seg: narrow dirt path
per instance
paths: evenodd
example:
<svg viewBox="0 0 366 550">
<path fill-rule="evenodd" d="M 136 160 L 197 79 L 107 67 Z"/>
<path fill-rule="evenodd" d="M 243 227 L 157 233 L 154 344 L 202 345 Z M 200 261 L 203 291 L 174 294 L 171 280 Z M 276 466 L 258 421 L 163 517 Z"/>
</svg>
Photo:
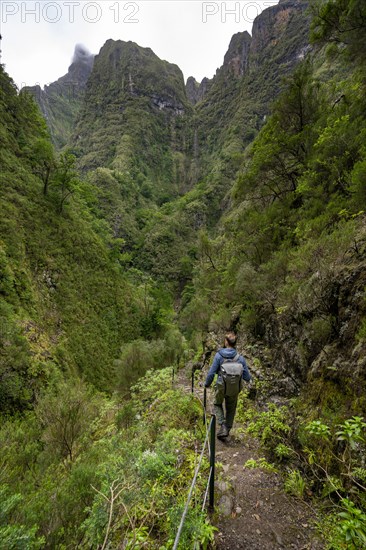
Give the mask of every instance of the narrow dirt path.
<svg viewBox="0 0 366 550">
<path fill-rule="evenodd" d="M 287 495 L 283 489 L 283 483 L 280 475 L 260 468 L 243 467 L 247 460 L 252 459 L 257 460 L 264 455 L 259 450 L 256 441 L 235 434 L 235 425 L 231 435 L 227 442 L 218 442 L 217 449 L 217 461 L 222 464 L 220 477 L 217 482 L 217 502 L 219 513 L 217 525 L 219 529 L 216 539 L 217 550 L 247 549 L 254 550 L 297 549 L 302 550 L 319 550 L 324 547 L 316 538 L 313 525 L 315 518 L 315 514 L 305 503 Z"/>
<path fill-rule="evenodd" d="M 213 522 L 219 530 L 215 538 L 217 550 L 281 550 L 320 550 L 324 548 L 323 543 L 317 539 L 314 527 L 316 516 L 314 511 L 306 503 L 286 494 L 283 489 L 283 482 L 280 474 L 259 468 L 243 467 L 249 459 L 258 460 L 265 455 L 260 451 L 257 441 L 237 431 L 238 425 L 234 424 L 230 437 L 224 442 L 216 439 L 216 458 L 217 462 L 216 489 L 216 512 L 213 518 Z M 186 369 L 178 373 L 177 384 L 190 392 L 190 375 Z M 202 400 L 203 390 L 197 386 L 194 393 Z M 210 391 L 208 395 L 208 412 L 210 412 L 212 396 Z"/>
</svg>

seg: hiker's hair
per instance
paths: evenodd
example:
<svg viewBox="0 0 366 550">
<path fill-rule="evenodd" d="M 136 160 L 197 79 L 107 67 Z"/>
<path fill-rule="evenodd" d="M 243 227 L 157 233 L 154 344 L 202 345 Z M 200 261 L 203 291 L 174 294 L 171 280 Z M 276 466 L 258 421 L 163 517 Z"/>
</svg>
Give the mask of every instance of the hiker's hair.
<svg viewBox="0 0 366 550">
<path fill-rule="evenodd" d="M 236 343 L 237 339 L 237 335 L 233 332 L 229 332 L 225 334 L 225 338 L 229 344 L 230 346 L 234 346 Z"/>
</svg>

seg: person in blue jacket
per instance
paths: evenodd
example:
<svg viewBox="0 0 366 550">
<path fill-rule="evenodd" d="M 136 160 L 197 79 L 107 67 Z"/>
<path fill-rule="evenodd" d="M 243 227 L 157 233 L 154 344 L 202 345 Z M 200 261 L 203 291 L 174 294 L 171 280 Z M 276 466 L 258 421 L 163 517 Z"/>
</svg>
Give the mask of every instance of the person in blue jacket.
<svg viewBox="0 0 366 550">
<path fill-rule="evenodd" d="M 226 396 L 224 390 L 224 386 L 220 372 L 220 368 L 225 359 L 233 359 L 237 356 L 237 352 L 235 348 L 237 338 L 234 332 L 228 332 L 225 336 L 224 348 L 221 348 L 216 354 L 207 376 L 205 383 L 206 388 L 210 387 L 216 374 L 218 374 L 215 388 L 214 411 L 216 415 L 218 423 L 220 426 L 217 436 L 220 439 L 227 438 L 232 427 L 236 410 L 239 392 L 233 396 Z M 246 361 L 240 354 L 236 361 L 243 365 L 243 372 L 242 376 L 245 381 L 250 382 L 251 376 Z M 224 413 L 223 406 L 225 400 L 226 418 Z"/>
</svg>

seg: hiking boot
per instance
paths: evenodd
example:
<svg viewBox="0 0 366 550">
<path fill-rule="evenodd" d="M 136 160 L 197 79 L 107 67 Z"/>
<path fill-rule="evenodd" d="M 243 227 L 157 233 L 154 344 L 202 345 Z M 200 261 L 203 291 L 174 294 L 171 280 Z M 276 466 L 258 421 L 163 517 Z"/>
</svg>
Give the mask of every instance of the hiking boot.
<svg viewBox="0 0 366 550">
<path fill-rule="evenodd" d="M 229 431 L 225 424 L 222 424 L 217 434 L 217 438 L 219 439 L 223 439 L 227 437 L 229 435 Z"/>
</svg>

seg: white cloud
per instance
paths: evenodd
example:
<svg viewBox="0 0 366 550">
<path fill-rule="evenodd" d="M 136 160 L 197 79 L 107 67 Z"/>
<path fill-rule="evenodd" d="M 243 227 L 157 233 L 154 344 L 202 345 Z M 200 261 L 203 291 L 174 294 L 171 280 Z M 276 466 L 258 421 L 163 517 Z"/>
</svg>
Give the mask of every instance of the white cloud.
<svg viewBox="0 0 366 550">
<path fill-rule="evenodd" d="M 55 80 L 67 72 L 76 43 L 81 43 L 94 53 L 98 52 L 107 39 L 131 40 L 145 47 L 149 47 L 161 58 L 177 64 L 183 71 L 185 78 L 192 75 L 199 81 L 205 76 L 211 77 L 222 63 L 232 35 L 238 31 L 251 30 L 253 18 L 266 7 L 276 4 L 279 0 L 248 0 L 236 2 L 189 0 L 147 0 L 141 1 L 101 0 L 97 1 L 81 0 L 45 0 L 41 1 L 1 0 L 1 32 L 3 37 L 2 52 L 2 61 L 18 86 L 22 84 L 32 85 L 37 82 L 43 85 Z"/>
</svg>

